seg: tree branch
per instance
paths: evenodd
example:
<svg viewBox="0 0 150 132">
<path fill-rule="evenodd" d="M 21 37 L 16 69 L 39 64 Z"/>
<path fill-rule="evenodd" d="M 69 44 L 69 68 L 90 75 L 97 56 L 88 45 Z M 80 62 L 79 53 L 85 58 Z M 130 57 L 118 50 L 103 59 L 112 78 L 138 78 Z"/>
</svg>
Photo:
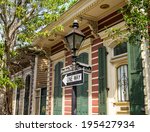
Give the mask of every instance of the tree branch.
<svg viewBox="0 0 150 132">
<path fill-rule="evenodd" d="M 5 15 L 4 17 L 2 13 L 0 13 L 0 17 L 4 24 L 5 25 L 7 25 L 7 20 L 6 22 Z"/>
<path fill-rule="evenodd" d="M 26 1 L 27 0 L 22 1 L 24 0 L 19 0 L 17 3 L 17 0 L 15 0 L 16 8 L 13 10 L 15 10 L 12 16 L 13 16 L 13 17 L 12 21 L 8 24 L 8 28 L 10 28 L 13 24 L 14 26 L 14 22 L 16 21 L 16 10 L 18 6 L 23 6 Z"/>
<path fill-rule="evenodd" d="M 7 17 L 7 11 L 6 7 L 7 9 L 6 4 L 4 4 L 2 10 L 4 17 L 3 18 L 5 22 L 6 27 L 8 23 L 6 22 L 8 22 Z"/>
</svg>

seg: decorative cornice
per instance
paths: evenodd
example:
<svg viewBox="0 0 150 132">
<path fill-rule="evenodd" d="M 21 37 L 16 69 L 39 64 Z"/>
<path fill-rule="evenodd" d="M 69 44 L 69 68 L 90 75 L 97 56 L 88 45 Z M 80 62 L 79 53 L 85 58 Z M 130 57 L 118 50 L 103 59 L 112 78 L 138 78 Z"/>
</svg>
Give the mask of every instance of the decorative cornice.
<svg viewBox="0 0 150 132">
<path fill-rule="evenodd" d="M 98 32 L 98 22 L 96 21 L 88 21 L 88 26 L 89 26 L 91 30 L 91 34 L 93 35 L 95 39 L 99 37 Z"/>
<path fill-rule="evenodd" d="M 120 29 L 120 32 L 124 32 L 124 36 L 121 37 L 123 38 L 127 33 L 127 27 L 124 21 L 114 26 L 103 31 L 99 33 L 98 33 L 101 39 L 103 39 L 104 46 L 105 45 L 106 45 L 110 47 L 112 47 L 117 44 L 114 42 L 121 41 L 119 37 L 117 38 L 110 37 L 108 34 L 108 30 L 113 29 Z M 112 34 L 112 36 L 115 35 L 117 34 Z"/>
<path fill-rule="evenodd" d="M 54 61 L 60 58 L 64 58 L 66 51 L 64 50 L 51 56 L 50 57 L 51 60 Z"/>
<path fill-rule="evenodd" d="M 81 21 L 84 20 L 88 21 L 87 22 L 87 26 L 88 25 L 91 31 L 91 34 L 95 37 L 93 38 L 98 38 L 99 37 L 98 32 L 98 21 L 95 21 L 85 16 L 81 16 L 79 17 Z"/>
<path fill-rule="evenodd" d="M 55 22 L 46 27 L 45 30 L 48 29 L 50 29 L 55 26 L 58 25 L 63 24 L 61 25 L 66 24 L 67 24 L 67 22 L 76 18 L 79 16 L 80 16 L 92 7 L 94 7 L 96 3 L 98 3 L 103 1 L 105 0 L 80 0 L 79 2 L 63 14 L 58 20 L 58 21 Z"/>
</svg>

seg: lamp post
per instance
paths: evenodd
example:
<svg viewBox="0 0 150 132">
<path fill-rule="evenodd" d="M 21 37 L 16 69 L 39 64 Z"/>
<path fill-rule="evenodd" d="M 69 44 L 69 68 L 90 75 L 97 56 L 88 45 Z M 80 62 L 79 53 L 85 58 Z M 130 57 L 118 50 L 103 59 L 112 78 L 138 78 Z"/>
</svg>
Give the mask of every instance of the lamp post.
<svg viewBox="0 0 150 132">
<path fill-rule="evenodd" d="M 73 27 L 73 30 L 65 36 L 65 38 L 68 44 L 70 51 L 71 49 L 72 55 L 72 64 L 74 65 L 74 69 L 72 70 L 76 70 L 76 66 L 77 58 L 76 51 L 80 48 L 81 44 L 84 39 L 85 35 L 78 29 L 79 25 L 77 21 L 78 20 L 74 20 L 72 27 Z M 72 115 L 76 115 L 77 113 L 76 108 L 77 110 L 77 88 L 75 84 L 73 87 L 72 85 Z"/>
</svg>

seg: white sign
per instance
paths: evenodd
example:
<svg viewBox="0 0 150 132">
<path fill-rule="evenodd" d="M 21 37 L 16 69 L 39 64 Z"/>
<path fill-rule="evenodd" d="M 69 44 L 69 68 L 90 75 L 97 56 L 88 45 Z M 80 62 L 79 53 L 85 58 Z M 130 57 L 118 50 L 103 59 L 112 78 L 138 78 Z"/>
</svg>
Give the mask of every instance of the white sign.
<svg viewBox="0 0 150 132">
<path fill-rule="evenodd" d="M 63 74 L 62 77 L 62 86 L 69 86 L 74 85 L 78 85 L 82 83 L 83 83 L 83 77 L 84 73 L 83 75 L 83 70 L 76 70 L 78 71 L 73 71 L 66 74 Z"/>
</svg>

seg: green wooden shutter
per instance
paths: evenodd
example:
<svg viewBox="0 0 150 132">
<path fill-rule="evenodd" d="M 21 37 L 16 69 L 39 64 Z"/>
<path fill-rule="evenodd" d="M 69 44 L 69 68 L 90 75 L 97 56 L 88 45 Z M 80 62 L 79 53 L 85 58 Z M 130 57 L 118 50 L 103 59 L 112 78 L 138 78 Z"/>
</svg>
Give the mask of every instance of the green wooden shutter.
<svg viewBox="0 0 150 132">
<path fill-rule="evenodd" d="M 99 47 L 98 53 L 98 57 L 99 73 L 99 114 L 105 115 L 107 114 L 106 105 L 107 91 L 106 92 L 107 84 L 107 64 L 106 66 L 107 62 L 107 58 L 106 47 L 101 47 L 100 49 Z"/>
<path fill-rule="evenodd" d="M 77 115 L 88 115 L 88 75 L 86 74 L 84 74 L 84 84 L 82 85 L 77 86 Z M 81 62 L 87 64 L 88 64 L 88 53 L 83 53 L 79 55 L 77 60 L 79 61 L 77 62 Z"/>
<path fill-rule="evenodd" d="M 16 95 L 17 93 L 16 98 L 16 110 L 15 114 L 18 115 L 19 115 L 19 108 L 20 96 L 20 88 L 17 88 L 17 92 Z"/>
<path fill-rule="evenodd" d="M 25 91 L 24 104 L 24 115 L 28 115 L 29 113 L 29 99 L 30 85 L 30 76 L 29 74 L 26 78 L 25 83 Z"/>
<path fill-rule="evenodd" d="M 61 115 L 62 113 L 62 95 L 61 80 L 61 69 L 63 66 L 63 62 L 58 62 L 55 67 L 55 73 L 54 88 L 54 109 L 53 114 L 56 115 Z"/>
<path fill-rule="evenodd" d="M 46 100 L 47 92 L 47 88 L 42 88 L 41 91 L 40 106 L 40 115 L 45 115 L 46 113 Z"/>
<path fill-rule="evenodd" d="M 143 73 L 142 64 L 141 53 L 140 44 L 128 44 L 128 61 L 129 69 L 128 67 L 129 77 L 129 92 L 130 108 L 130 114 L 138 115 L 139 114 L 144 114 L 144 94 L 143 77 Z"/>
</svg>

